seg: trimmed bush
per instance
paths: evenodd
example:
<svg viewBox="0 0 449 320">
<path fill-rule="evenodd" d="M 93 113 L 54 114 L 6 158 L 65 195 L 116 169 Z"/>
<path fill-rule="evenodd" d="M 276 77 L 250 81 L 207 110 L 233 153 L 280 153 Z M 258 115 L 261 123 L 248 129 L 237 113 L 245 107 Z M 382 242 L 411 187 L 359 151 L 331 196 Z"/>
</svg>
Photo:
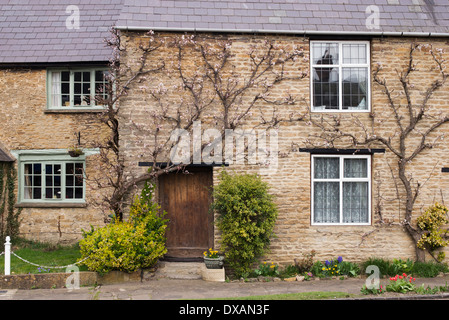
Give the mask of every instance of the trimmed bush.
<svg viewBox="0 0 449 320">
<path fill-rule="evenodd" d="M 96 271 L 103 274 L 113 270 L 132 272 L 136 270 L 152 267 L 167 251 L 165 247 L 165 232 L 168 220 L 163 220 L 163 215 L 158 215 L 160 207 L 152 201 L 152 196 L 154 189 L 154 185 L 146 183 L 144 188 L 140 196 L 136 196 L 132 205 L 131 204 L 129 221 L 120 221 L 116 220 L 112 223 L 96 230 L 92 226 L 89 232 L 83 232 L 83 239 L 79 242 L 80 250 L 82 256 L 80 260 L 86 259 L 83 263 L 92 271 Z"/>
<path fill-rule="evenodd" d="M 225 260 L 234 271 L 236 276 L 246 276 L 251 272 L 251 268 L 254 262 L 266 252 L 270 244 L 270 240 L 273 235 L 273 230 L 278 213 L 272 197 L 268 192 L 269 188 L 267 183 L 263 182 L 259 176 L 254 174 L 234 175 L 230 175 L 226 171 L 222 171 L 219 184 L 214 189 L 213 195 L 214 201 L 212 208 L 218 213 L 217 226 L 221 232 L 221 248 L 225 254 Z"/>
</svg>

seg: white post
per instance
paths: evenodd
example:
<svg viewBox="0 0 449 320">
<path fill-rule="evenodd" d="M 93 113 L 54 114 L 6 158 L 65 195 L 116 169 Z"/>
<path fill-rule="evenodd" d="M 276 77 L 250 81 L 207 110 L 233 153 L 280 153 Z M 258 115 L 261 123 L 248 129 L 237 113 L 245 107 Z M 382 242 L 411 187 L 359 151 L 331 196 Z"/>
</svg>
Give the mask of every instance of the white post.
<svg viewBox="0 0 449 320">
<path fill-rule="evenodd" d="M 4 251 L 5 257 L 5 261 L 4 265 L 5 269 L 5 275 L 10 275 L 10 246 L 11 248 L 10 237 L 8 236 L 6 237 L 5 248 L 5 253 Z"/>
</svg>

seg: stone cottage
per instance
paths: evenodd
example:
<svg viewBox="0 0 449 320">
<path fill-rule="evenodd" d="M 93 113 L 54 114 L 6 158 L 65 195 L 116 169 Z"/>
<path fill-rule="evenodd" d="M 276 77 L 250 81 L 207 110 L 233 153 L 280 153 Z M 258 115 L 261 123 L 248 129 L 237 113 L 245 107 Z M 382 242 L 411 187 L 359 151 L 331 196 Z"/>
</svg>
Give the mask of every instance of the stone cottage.
<svg viewBox="0 0 449 320">
<path fill-rule="evenodd" d="M 20 233 L 24 237 L 40 241 L 49 241 L 63 243 L 72 242 L 81 237 L 81 229 L 88 230 L 91 225 L 103 224 L 104 218 L 89 201 L 92 197 L 92 190 L 83 177 L 95 172 L 95 155 L 99 151 L 93 147 L 93 141 L 99 141 L 105 130 L 97 119 L 102 107 L 94 104 L 95 88 L 101 86 L 104 80 L 103 74 L 108 71 L 108 62 L 112 52 L 102 42 L 109 34 L 109 29 L 117 18 L 121 8 L 121 1 L 101 1 L 91 5 L 89 1 L 79 1 L 70 6 L 64 2 L 32 1 L 2 1 L 0 5 L 0 93 L 1 97 L 0 128 L 0 141 L 6 151 L 15 161 L 17 173 L 16 208 L 22 208 Z M 83 154 L 78 157 L 71 157 L 68 152 L 73 147 L 83 149 Z"/>
<path fill-rule="evenodd" d="M 206 106 L 187 134 L 193 135 L 196 127 L 204 143 L 222 119 L 224 98 L 217 93 L 222 89 L 238 89 L 247 84 L 247 91 L 232 102 L 239 123 L 226 128 L 249 130 L 258 126 L 270 133 L 263 142 L 276 149 L 267 171 L 247 157 L 242 162 L 218 161 L 224 158 L 205 159 L 208 153 L 186 166 L 191 174 L 169 173 L 158 178 L 158 200 L 172 222 L 167 236 L 168 256 L 178 260 L 196 259 L 207 248 L 217 246 L 220 235 L 208 210 L 211 199 L 209 188 L 216 184 L 223 164 L 235 172 L 261 173 L 276 199 L 279 215 L 268 260 L 286 264 L 314 249 L 322 259 L 342 256 L 347 260 L 358 261 L 374 256 L 389 258 L 415 258 L 415 245 L 407 231 L 408 200 L 412 195 L 413 211 L 410 225 L 416 228 L 416 218 L 435 202 L 447 202 L 449 182 L 445 135 L 449 131 L 445 62 L 449 57 L 449 6 L 447 1 L 403 0 L 395 1 L 222 1 L 118 1 L 107 8 L 79 3 L 80 29 L 68 29 L 54 37 L 55 33 L 24 29 L 15 5 L 2 5 L 0 62 L 2 67 L 0 81 L 2 97 L 0 140 L 15 158 L 18 168 L 18 206 L 25 208 L 21 231 L 30 238 L 56 240 L 62 237 L 74 239 L 80 236 L 80 228 L 104 218 L 87 200 L 96 194 L 85 185 L 69 184 L 79 165 L 88 173 L 95 168 L 88 157 L 95 156 L 96 149 L 87 149 L 84 157 L 74 160 L 66 155 L 67 148 L 102 132 L 101 126 L 90 117 L 101 107 L 92 105 L 91 90 L 97 83 L 97 73 L 105 72 L 108 54 L 101 41 L 110 23 L 119 31 L 124 51 L 120 59 L 125 78 L 140 70 L 144 49 L 157 42 L 162 45 L 146 56 L 146 70 L 164 68 L 162 72 L 148 73 L 130 85 L 129 95 L 120 100 L 120 136 L 123 156 L 129 175 L 142 174 L 157 161 L 168 162 L 169 153 L 155 160 L 149 155 L 156 148 L 154 129 L 167 139 L 171 136 L 170 126 L 156 128 L 155 119 L 163 118 L 173 123 L 192 114 L 192 106 Z M 30 23 L 56 25 L 65 25 L 70 14 L 61 5 L 46 13 L 31 6 Z M 277 58 L 263 83 L 251 77 L 266 60 L 260 60 L 271 44 Z M 222 69 L 219 63 L 226 53 L 229 66 Z M 225 78 L 203 77 L 206 73 L 218 75 L 221 70 Z M 409 181 L 411 188 L 407 191 L 401 181 Z M 252 110 L 238 118 L 247 105 Z M 199 87 L 204 88 L 200 95 L 192 95 Z M 228 84 L 217 89 L 218 80 Z M 401 172 L 401 163 L 408 166 Z M 406 132 L 403 143 L 399 139 Z"/>
</svg>

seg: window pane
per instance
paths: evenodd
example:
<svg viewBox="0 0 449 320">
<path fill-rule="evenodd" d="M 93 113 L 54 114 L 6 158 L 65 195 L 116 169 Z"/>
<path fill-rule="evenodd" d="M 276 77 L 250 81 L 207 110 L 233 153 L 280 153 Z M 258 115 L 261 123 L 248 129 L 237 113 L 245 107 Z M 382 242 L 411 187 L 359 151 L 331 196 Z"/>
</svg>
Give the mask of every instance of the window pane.
<svg viewBox="0 0 449 320">
<path fill-rule="evenodd" d="M 343 182 L 343 223 L 368 223 L 368 182 Z"/>
<path fill-rule="evenodd" d="M 83 163 L 75 163 L 75 174 L 83 174 Z"/>
<path fill-rule="evenodd" d="M 46 164 L 45 167 L 45 199 L 57 199 L 61 198 L 61 164 Z"/>
<path fill-rule="evenodd" d="M 81 188 L 75 188 L 75 198 L 78 199 L 82 199 L 83 197 L 83 189 Z"/>
<path fill-rule="evenodd" d="M 83 82 L 90 82 L 90 72 L 83 72 Z"/>
<path fill-rule="evenodd" d="M 74 164 L 72 163 L 67 163 L 66 166 L 66 174 L 73 174 L 74 172 Z"/>
<path fill-rule="evenodd" d="M 74 72 L 74 81 L 76 81 L 80 82 L 81 80 L 81 72 Z"/>
<path fill-rule="evenodd" d="M 84 187 L 83 178 L 83 170 L 84 168 L 83 163 L 66 163 L 66 199 L 83 199 L 83 191 Z"/>
<path fill-rule="evenodd" d="M 347 178 L 367 178 L 368 174 L 367 167 L 367 159 L 344 159 L 344 177 Z"/>
<path fill-rule="evenodd" d="M 66 198 L 69 199 L 73 199 L 74 197 L 74 188 L 70 187 L 67 187 L 66 190 Z"/>
<path fill-rule="evenodd" d="M 23 194 L 24 199 L 33 199 L 33 197 L 32 188 L 28 187 L 24 187 L 24 196 Z"/>
<path fill-rule="evenodd" d="M 24 192 L 23 199 L 41 199 L 41 193 L 42 177 L 41 175 L 42 165 L 39 163 L 24 164 Z"/>
<path fill-rule="evenodd" d="M 319 223 L 339 223 L 340 201 L 340 182 L 314 182 L 314 222 Z"/>
<path fill-rule="evenodd" d="M 333 69 L 329 68 L 313 68 L 313 101 L 314 109 L 339 109 L 339 77 L 337 68 Z"/>
<path fill-rule="evenodd" d="M 314 178 L 317 179 L 338 179 L 340 175 L 339 174 L 339 160 L 341 160 L 337 157 L 315 157 L 314 160 Z"/>
<path fill-rule="evenodd" d="M 343 59 L 342 59 L 344 64 L 366 64 L 367 62 L 367 48 L 365 44 L 343 44 L 342 47 L 342 53 Z"/>
<path fill-rule="evenodd" d="M 342 72 L 343 80 L 343 109 L 352 109 L 365 110 L 368 108 L 366 99 L 367 97 L 367 91 L 368 75 L 367 68 L 343 68 Z"/>
<path fill-rule="evenodd" d="M 70 84 L 68 83 L 62 83 L 61 87 L 61 91 L 63 95 L 64 94 L 68 95 L 70 92 Z"/>
<path fill-rule="evenodd" d="M 33 199 L 41 199 L 42 195 L 42 189 L 40 188 L 33 188 Z"/>
<path fill-rule="evenodd" d="M 312 43 L 312 50 L 313 54 L 312 61 L 313 64 L 330 65 L 334 65 L 339 64 L 339 43 Z"/>
<path fill-rule="evenodd" d="M 70 72 L 68 71 L 65 71 L 61 72 L 61 80 L 67 82 L 71 81 L 70 80 Z"/>
</svg>

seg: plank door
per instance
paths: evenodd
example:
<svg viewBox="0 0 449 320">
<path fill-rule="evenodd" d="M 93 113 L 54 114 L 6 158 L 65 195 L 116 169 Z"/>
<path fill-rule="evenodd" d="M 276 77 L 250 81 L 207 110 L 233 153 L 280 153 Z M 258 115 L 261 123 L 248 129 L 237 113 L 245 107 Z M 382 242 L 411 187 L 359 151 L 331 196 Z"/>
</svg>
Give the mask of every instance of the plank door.
<svg viewBox="0 0 449 320">
<path fill-rule="evenodd" d="M 159 194 L 160 204 L 163 210 L 167 212 L 166 218 L 170 220 L 166 234 L 167 258 L 184 259 L 201 258 L 204 251 L 211 247 L 213 243 L 213 214 L 209 213 L 209 209 L 211 202 L 212 178 L 212 168 L 207 167 L 203 168 L 188 168 L 189 174 L 183 173 L 171 173 L 164 175 L 159 178 Z"/>
</svg>

